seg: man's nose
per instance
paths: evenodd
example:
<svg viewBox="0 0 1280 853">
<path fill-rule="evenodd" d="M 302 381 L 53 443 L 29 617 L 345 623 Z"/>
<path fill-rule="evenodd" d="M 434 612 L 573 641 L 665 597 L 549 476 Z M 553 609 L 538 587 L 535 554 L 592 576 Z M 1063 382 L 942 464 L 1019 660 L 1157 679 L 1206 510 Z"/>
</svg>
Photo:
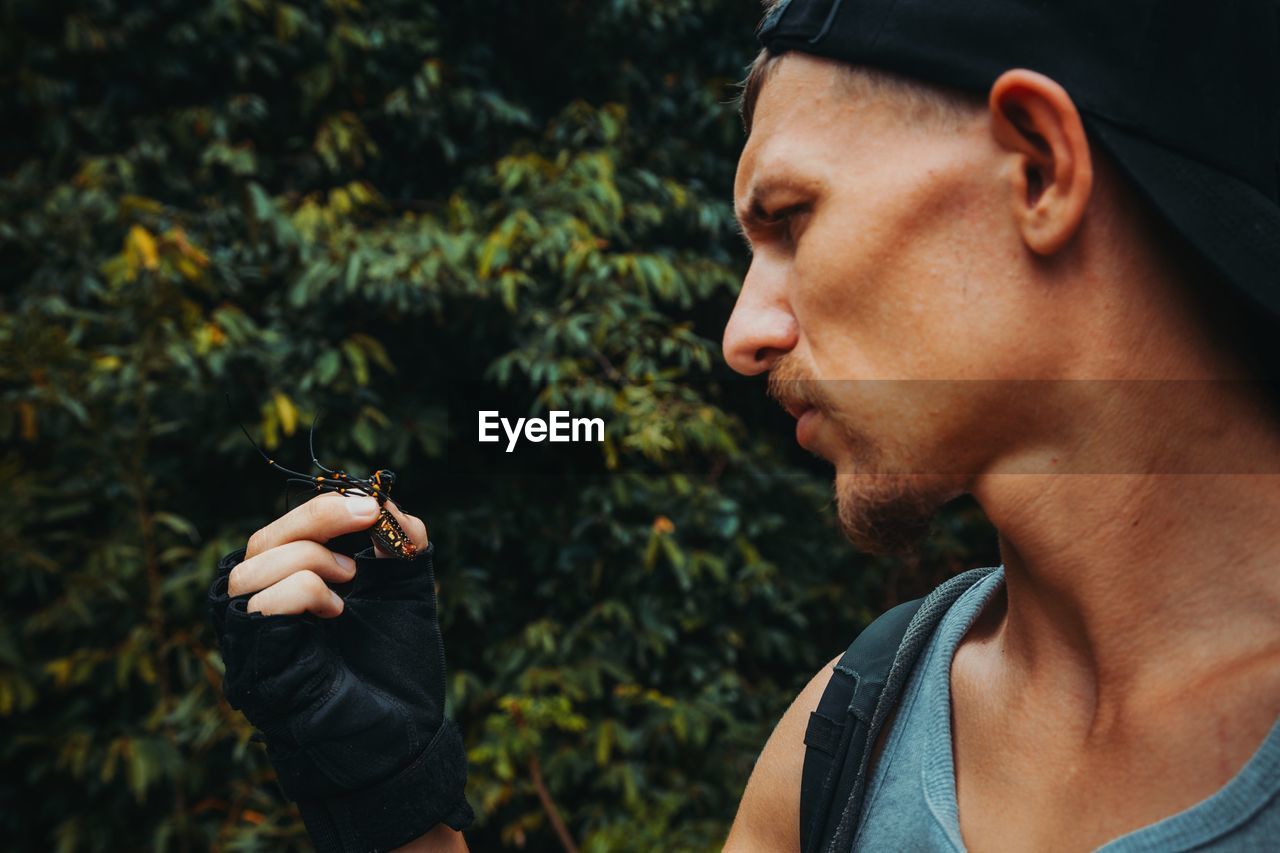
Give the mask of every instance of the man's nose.
<svg viewBox="0 0 1280 853">
<path fill-rule="evenodd" d="M 783 271 L 760 268 L 758 258 L 753 260 L 724 333 L 722 345 L 724 357 L 731 368 L 744 375 L 753 376 L 770 370 L 776 361 L 795 347 L 798 339 L 798 325 L 785 298 L 785 290 L 780 279 Z"/>
</svg>

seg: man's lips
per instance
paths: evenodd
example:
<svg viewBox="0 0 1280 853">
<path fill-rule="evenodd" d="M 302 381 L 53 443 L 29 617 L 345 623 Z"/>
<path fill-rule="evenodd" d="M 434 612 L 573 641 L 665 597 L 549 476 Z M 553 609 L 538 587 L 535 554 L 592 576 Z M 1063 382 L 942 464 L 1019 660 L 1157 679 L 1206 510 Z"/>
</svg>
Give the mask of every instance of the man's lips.
<svg viewBox="0 0 1280 853">
<path fill-rule="evenodd" d="M 788 402 L 784 404 L 785 410 L 794 418 L 798 420 L 802 417 L 805 412 L 809 411 L 812 407 L 807 404 L 794 402 Z"/>
<path fill-rule="evenodd" d="M 813 450 L 812 444 L 814 440 L 820 414 L 816 408 L 807 404 L 794 402 L 788 402 L 784 406 L 787 412 L 796 419 L 796 440 L 799 445 L 808 450 Z"/>
<path fill-rule="evenodd" d="M 798 444 L 807 450 L 814 451 L 814 445 L 820 412 L 815 408 L 806 408 L 798 419 L 796 425 L 796 439 Z"/>
</svg>

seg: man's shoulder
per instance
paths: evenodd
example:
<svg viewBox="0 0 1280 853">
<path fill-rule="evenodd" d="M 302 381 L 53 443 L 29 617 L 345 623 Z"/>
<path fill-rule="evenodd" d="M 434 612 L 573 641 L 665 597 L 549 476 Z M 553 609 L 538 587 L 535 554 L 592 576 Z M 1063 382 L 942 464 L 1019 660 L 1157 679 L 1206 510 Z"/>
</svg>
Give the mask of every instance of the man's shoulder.
<svg viewBox="0 0 1280 853">
<path fill-rule="evenodd" d="M 858 637 L 847 652 L 833 658 L 812 677 L 779 721 L 759 757 L 745 790 L 725 848 L 733 853 L 749 853 L 756 850 L 800 850 L 800 806 L 806 749 L 805 738 L 811 712 L 817 709 L 836 667 L 847 654 L 866 670 L 858 675 L 878 685 L 883 683 L 888 672 L 900 654 L 899 644 L 919 609 L 928 605 L 932 612 L 923 615 L 931 627 L 949 613 L 959 597 L 997 569 L 979 569 L 953 578 L 934 591 L 942 594 L 908 602 L 891 609 L 872 622 Z M 866 692 L 866 697 L 879 697 L 879 689 Z M 919 646 L 907 658 L 913 662 Z M 878 738 L 873 745 L 877 753 L 881 742 Z"/>
<path fill-rule="evenodd" d="M 755 851 L 800 851 L 800 794 L 805 750 L 804 737 L 810 712 L 816 708 L 832 674 L 832 669 L 842 656 L 838 655 L 816 673 L 793 701 L 776 726 L 760 755 L 746 787 L 724 849 L 730 853 L 751 853 Z"/>
</svg>

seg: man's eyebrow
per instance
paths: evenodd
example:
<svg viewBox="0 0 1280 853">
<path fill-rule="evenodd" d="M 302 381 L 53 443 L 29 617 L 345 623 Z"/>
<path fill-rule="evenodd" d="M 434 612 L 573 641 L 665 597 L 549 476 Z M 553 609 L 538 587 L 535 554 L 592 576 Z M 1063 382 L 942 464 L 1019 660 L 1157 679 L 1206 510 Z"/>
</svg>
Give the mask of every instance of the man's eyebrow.
<svg viewBox="0 0 1280 853">
<path fill-rule="evenodd" d="M 764 209 L 763 201 L 769 196 L 778 192 L 786 191 L 810 193 L 815 191 L 815 186 L 812 182 L 801 180 L 789 175 L 783 175 L 764 179 L 753 184 L 743 205 L 734 205 L 734 215 L 738 230 L 750 249 L 749 231 L 758 228 L 769 219 Z"/>
</svg>

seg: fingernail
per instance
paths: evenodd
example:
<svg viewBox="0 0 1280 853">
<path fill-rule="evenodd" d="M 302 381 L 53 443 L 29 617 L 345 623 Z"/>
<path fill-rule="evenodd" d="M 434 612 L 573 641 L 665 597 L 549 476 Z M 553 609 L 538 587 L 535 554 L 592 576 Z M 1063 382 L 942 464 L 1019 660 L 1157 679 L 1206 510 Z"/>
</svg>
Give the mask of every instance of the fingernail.
<svg viewBox="0 0 1280 853">
<path fill-rule="evenodd" d="M 343 599 L 335 593 L 331 591 L 330 592 L 333 602 L 334 607 L 339 611 L 343 610 L 344 604 Z"/>
<path fill-rule="evenodd" d="M 348 508 L 353 518 L 364 520 L 371 520 L 377 516 L 379 512 L 379 507 L 375 498 L 369 497 L 358 497 L 348 499 Z"/>
<path fill-rule="evenodd" d="M 356 562 L 350 557 L 343 554 L 333 553 L 335 561 L 345 571 L 353 573 L 356 568 Z"/>
</svg>

